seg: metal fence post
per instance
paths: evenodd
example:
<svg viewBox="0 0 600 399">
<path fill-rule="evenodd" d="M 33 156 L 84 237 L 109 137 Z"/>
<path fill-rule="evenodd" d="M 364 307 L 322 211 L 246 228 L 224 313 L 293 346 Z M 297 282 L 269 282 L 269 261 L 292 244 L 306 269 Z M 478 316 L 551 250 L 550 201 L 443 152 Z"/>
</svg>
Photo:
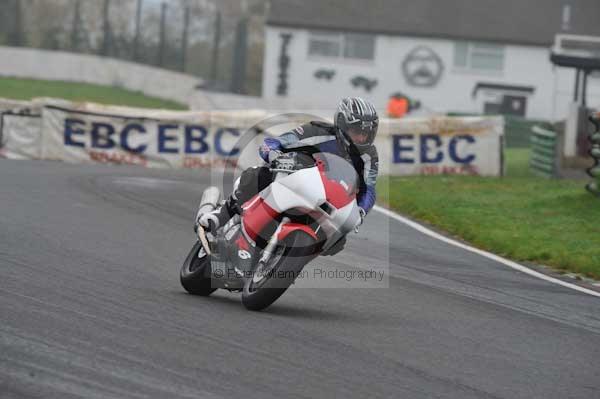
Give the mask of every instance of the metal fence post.
<svg viewBox="0 0 600 399">
<path fill-rule="evenodd" d="M 163 1 L 161 5 L 160 31 L 160 37 L 159 50 L 157 60 L 157 65 L 163 68 L 164 64 L 165 53 L 166 37 L 166 21 L 167 7 L 167 3 Z"/>
<path fill-rule="evenodd" d="M 13 9 L 14 13 L 12 17 L 12 28 L 9 34 L 8 41 L 11 46 L 17 46 L 17 47 L 26 45 L 25 34 L 23 27 L 23 12 L 20 0 L 13 0 Z"/>
<path fill-rule="evenodd" d="M 185 73 L 186 69 L 187 59 L 187 54 L 189 35 L 190 13 L 190 6 L 187 2 L 184 9 L 184 24 L 182 34 L 182 38 L 180 60 L 180 70 Z"/>
<path fill-rule="evenodd" d="M 210 78 L 210 84 L 214 87 L 218 78 L 218 68 L 220 48 L 221 32 L 221 12 L 217 10 L 215 18 L 214 27 L 213 44 L 211 61 Z"/>
<path fill-rule="evenodd" d="M 236 28 L 232 71 L 231 92 L 239 94 L 245 94 L 246 67 L 247 57 L 247 40 L 248 18 L 244 15 L 239 21 Z"/>
<path fill-rule="evenodd" d="M 71 32 L 70 42 L 71 51 L 76 52 L 80 50 L 81 24 L 82 26 L 81 11 L 81 0 L 76 0 L 75 2 L 74 13 Z"/>
<path fill-rule="evenodd" d="M 108 56 L 111 54 L 112 44 L 112 34 L 110 24 L 110 19 L 109 15 L 110 11 L 110 0 L 104 0 L 103 9 L 103 40 L 100 54 L 103 56 Z"/>
<path fill-rule="evenodd" d="M 137 0 L 136 9 L 136 19 L 135 32 L 133 48 L 133 61 L 139 61 L 139 50 L 141 31 L 141 20 L 143 4 L 143 0 Z"/>
</svg>

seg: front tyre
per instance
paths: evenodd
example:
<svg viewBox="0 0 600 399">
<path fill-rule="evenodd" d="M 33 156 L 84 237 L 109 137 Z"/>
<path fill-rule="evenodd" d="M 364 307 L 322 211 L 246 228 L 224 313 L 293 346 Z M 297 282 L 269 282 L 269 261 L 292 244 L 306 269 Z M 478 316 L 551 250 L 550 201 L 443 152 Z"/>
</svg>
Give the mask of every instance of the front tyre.
<svg viewBox="0 0 600 399">
<path fill-rule="evenodd" d="M 306 264 L 315 258 L 315 240 L 303 231 L 297 231 L 292 233 L 278 245 L 267 265 L 258 266 L 251 277 L 245 280 L 242 296 L 242 303 L 248 310 L 259 311 L 265 309 L 278 299 L 291 285 L 299 275 Z"/>
<path fill-rule="evenodd" d="M 199 242 L 196 242 L 184 262 L 180 271 L 180 282 L 184 289 L 190 294 L 202 296 L 209 296 L 217 289 L 212 287 L 210 274 L 211 270 L 210 263 L 210 256 L 205 254 L 201 258 L 198 257 L 199 253 L 204 252 L 204 250 Z"/>
</svg>

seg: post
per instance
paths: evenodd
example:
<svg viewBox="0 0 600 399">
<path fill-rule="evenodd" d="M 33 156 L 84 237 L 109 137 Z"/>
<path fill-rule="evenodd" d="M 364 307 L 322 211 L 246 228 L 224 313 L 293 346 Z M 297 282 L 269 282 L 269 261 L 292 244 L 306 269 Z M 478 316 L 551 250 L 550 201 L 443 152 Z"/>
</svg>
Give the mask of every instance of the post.
<svg viewBox="0 0 600 399">
<path fill-rule="evenodd" d="M 187 55 L 188 41 L 189 27 L 190 19 L 190 9 L 189 2 L 186 2 L 184 13 L 184 24 L 182 36 L 182 43 L 180 63 L 180 70 L 185 73 L 186 70 Z"/>
<path fill-rule="evenodd" d="M 573 101 L 577 103 L 579 103 L 579 94 L 581 75 L 581 71 L 578 67 L 576 70 L 576 79 L 575 84 L 574 97 Z"/>
<path fill-rule="evenodd" d="M 587 95 L 588 79 L 589 73 L 590 71 L 586 69 L 583 73 L 583 77 L 582 94 L 582 99 L 581 103 L 584 108 L 587 107 Z"/>
<path fill-rule="evenodd" d="M 12 22 L 13 24 L 9 37 L 9 42 L 11 46 L 24 46 L 25 44 L 23 26 L 23 22 L 21 4 L 21 0 L 13 0 L 13 4 L 14 14 Z"/>
<path fill-rule="evenodd" d="M 213 44 L 211 64 L 210 75 L 210 83 L 214 86 L 218 78 L 218 64 L 220 48 L 221 30 L 221 15 L 220 11 L 217 11 L 216 16 L 214 30 Z"/>
<path fill-rule="evenodd" d="M 71 51 L 76 52 L 79 50 L 79 45 L 81 22 L 81 0 L 76 0 L 74 10 L 74 14 L 72 27 L 71 34 Z"/>
<path fill-rule="evenodd" d="M 103 42 L 101 50 L 101 55 L 105 56 L 109 56 L 111 51 L 111 36 L 109 16 L 110 0 L 104 0 L 103 13 Z"/>
<path fill-rule="evenodd" d="M 163 2 L 161 6 L 160 34 L 159 52 L 158 54 L 157 65 L 162 67 L 164 63 L 164 56 L 166 36 L 166 23 L 167 3 Z"/>
<path fill-rule="evenodd" d="M 135 34 L 133 48 L 133 57 L 134 61 L 139 61 L 139 44 L 141 33 L 141 17 L 143 4 L 143 0 L 137 0 L 136 17 Z"/>
<path fill-rule="evenodd" d="M 247 57 L 247 17 L 243 16 L 238 23 L 236 30 L 236 35 L 233 58 L 231 90 L 233 93 L 244 94 L 245 92 L 246 67 Z"/>
</svg>

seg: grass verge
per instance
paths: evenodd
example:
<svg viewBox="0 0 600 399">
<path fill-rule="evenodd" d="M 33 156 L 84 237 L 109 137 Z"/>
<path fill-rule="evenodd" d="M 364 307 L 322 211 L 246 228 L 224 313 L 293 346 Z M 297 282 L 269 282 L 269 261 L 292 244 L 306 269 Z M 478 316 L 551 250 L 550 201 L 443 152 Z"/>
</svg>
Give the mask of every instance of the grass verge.
<svg viewBox="0 0 600 399">
<path fill-rule="evenodd" d="M 382 177 L 378 185 L 378 192 L 382 201 L 395 210 L 433 225 L 478 247 L 517 261 L 526 261 L 549 266 L 559 271 L 574 272 L 600 280 L 600 201 L 585 191 L 584 182 L 569 180 L 549 180 L 532 176 L 528 170 L 528 149 L 510 149 L 506 151 L 507 161 L 507 177 L 495 178 L 452 176 Z"/>
<path fill-rule="evenodd" d="M 0 97 L 9 98 L 19 100 L 29 100 L 36 97 L 49 97 L 60 98 L 73 101 L 87 101 L 103 104 L 128 106 L 146 108 L 168 109 L 173 110 L 184 110 L 189 109 L 185 105 L 172 101 L 146 96 L 138 92 L 129 91 L 121 88 L 96 85 L 90 84 L 59 81 L 47 81 L 30 79 L 0 78 Z"/>
</svg>

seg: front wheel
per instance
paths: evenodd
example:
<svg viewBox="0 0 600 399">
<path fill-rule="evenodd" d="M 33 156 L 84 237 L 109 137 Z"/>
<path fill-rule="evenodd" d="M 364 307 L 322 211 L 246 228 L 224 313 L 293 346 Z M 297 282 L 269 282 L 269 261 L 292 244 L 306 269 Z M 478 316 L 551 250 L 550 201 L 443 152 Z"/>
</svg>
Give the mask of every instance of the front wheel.
<svg viewBox="0 0 600 399">
<path fill-rule="evenodd" d="M 264 265 L 258 265 L 252 276 L 245 280 L 242 296 L 242 303 L 248 310 L 259 311 L 269 306 L 283 294 L 301 273 L 305 265 L 315 258 L 315 244 L 314 239 L 304 232 L 298 231 L 292 233 L 282 242 L 276 248 L 268 263 Z"/>
<path fill-rule="evenodd" d="M 195 295 L 208 296 L 217 289 L 212 287 L 211 276 L 210 256 L 206 255 L 202 246 L 199 242 L 196 242 L 184 262 L 180 271 L 180 281 L 184 289 L 189 293 Z"/>
</svg>

